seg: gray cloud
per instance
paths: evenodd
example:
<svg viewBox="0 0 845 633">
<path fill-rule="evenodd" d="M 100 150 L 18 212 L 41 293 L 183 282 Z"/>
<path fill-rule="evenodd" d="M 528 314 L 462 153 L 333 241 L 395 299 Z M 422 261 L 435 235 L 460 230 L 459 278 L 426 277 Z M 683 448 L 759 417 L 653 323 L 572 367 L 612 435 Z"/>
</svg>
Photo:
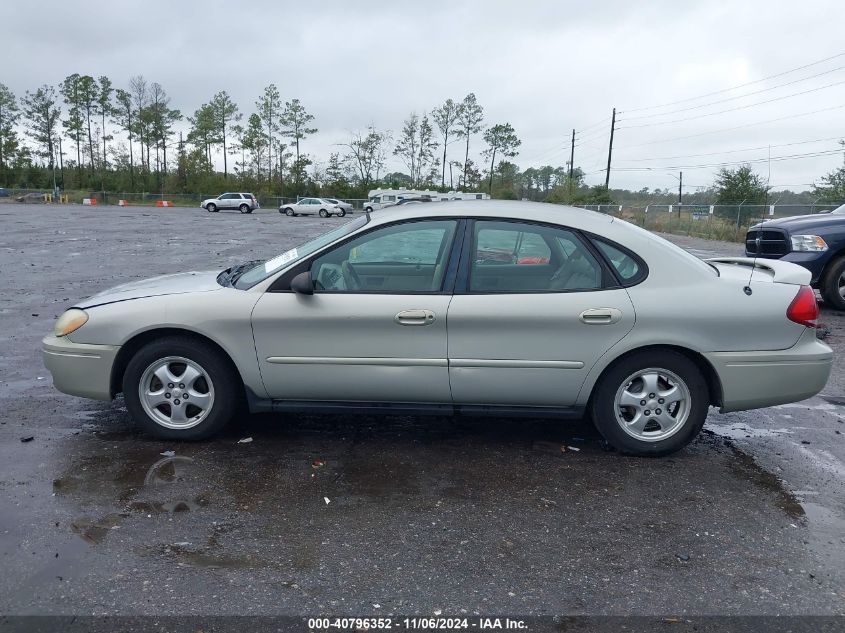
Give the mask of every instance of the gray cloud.
<svg viewBox="0 0 845 633">
<path fill-rule="evenodd" d="M 762 158 L 768 150 L 654 161 L 644 159 L 696 155 L 845 135 L 843 109 L 725 132 L 710 132 L 845 103 L 845 85 L 730 113 L 659 126 L 626 129 L 626 110 L 674 101 L 765 77 L 845 50 L 840 40 L 845 8 L 841 0 L 813 0 L 797 5 L 780 0 L 656 2 L 465 1 L 392 2 L 386 1 L 251 2 L 127 0 L 44 2 L 5 6 L 4 62 L 0 80 L 19 95 L 43 83 L 56 84 L 73 72 L 108 76 L 123 87 L 136 73 L 163 84 L 175 105 L 188 115 L 219 90 L 226 89 L 247 113 L 267 83 L 276 83 L 284 99 L 298 98 L 315 114 L 320 133 L 305 143 L 304 150 L 324 160 L 353 131 L 372 123 L 382 129 L 398 129 L 408 112 L 430 110 L 448 97 L 459 98 L 473 90 L 484 107 L 487 123 L 511 121 L 523 141 L 518 164 L 564 164 L 570 131 L 608 118 L 614 105 L 621 110 L 614 163 L 621 166 L 655 165 L 653 173 L 613 171 L 611 185 L 631 187 L 675 187 L 675 181 L 662 166 Z M 798 185 L 812 181 L 841 163 L 841 155 L 772 163 L 772 185 Z M 608 124 L 588 129 L 576 150 L 576 162 L 588 172 L 598 172 L 605 162 Z M 845 69 L 823 77 L 708 109 L 689 112 L 690 116 L 771 98 L 845 79 Z M 771 149 L 772 157 L 837 147 L 833 141 Z M 713 169 L 686 169 L 690 186 L 711 183 Z M 784 81 L 845 65 L 845 56 L 826 64 L 784 77 Z M 643 143 L 707 132 L 699 137 L 649 145 Z M 603 180 L 603 173 L 592 173 L 590 182 Z M 776 79 L 752 89 L 777 84 Z"/>
</svg>

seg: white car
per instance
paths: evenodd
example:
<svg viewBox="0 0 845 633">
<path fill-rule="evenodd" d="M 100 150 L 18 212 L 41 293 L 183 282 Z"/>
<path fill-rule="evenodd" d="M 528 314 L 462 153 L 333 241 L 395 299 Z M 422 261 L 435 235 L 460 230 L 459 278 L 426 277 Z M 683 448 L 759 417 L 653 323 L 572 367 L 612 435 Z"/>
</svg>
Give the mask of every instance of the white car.
<svg viewBox="0 0 845 633">
<path fill-rule="evenodd" d="M 321 198 L 334 204 L 339 208 L 345 210 L 346 213 L 352 213 L 354 208 L 352 204 L 335 198 L 327 198 Z"/>
<path fill-rule="evenodd" d="M 301 199 L 295 203 L 289 203 L 280 205 L 279 212 L 291 217 L 302 215 L 312 215 L 317 214 L 321 217 L 325 218 L 334 215 L 341 217 L 346 215 L 346 209 L 324 198 L 311 197 Z"/>
<path fill-rule="evenodd" d="M 57 389 L 72 395 L 109 400 L 122 391 L 128 411 L 144 430 L 166 440 L 197 440 L 219 431 L 244 403 L 253 411 L 352 411 L 577 418 L 588 413 L 608 442 L 623 452 L 661 456 L 682 448 L 700 432 L 711 404 L 727 412 L 800 401 L 822 390 L 832 368 L 832 350 L 815 336 L 818 309 L 808 270 L 785 261 L 730 257 L 705 261 L 630 223 L 589 211 L 549 204 L 500 202 L 423 204 L 364 215 L 265 262 L 246 262 L 223 271 L 189 272 L 130 282 L 71 305 L 43 342 L 44 359 Z"/>
</svg>

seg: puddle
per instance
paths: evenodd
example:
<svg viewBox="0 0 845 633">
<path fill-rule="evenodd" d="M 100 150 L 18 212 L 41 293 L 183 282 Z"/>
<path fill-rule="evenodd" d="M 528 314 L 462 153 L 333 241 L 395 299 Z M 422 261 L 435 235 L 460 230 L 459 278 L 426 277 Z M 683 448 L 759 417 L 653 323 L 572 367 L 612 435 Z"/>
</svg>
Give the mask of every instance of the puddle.
<svg viewBox="0 0 845 633">
<path fill-rule="evenodd" d="M 776 405 L 770 408 L 778 410 L 789 409 L 800 409 L 818 411 L 839 417 L 842 413 L 841 408 L 842 404 L 831 402 L 833 400 L 840 400 L 839 398 L 831 397 L 824 397 L 823 399 L 828 401 L 817 404 L 809 404 L 801 402 Z"/>
<path fill-rule="evenodd" d="M 109 531 L 119 525 L 128 515 L 113 513 L 105 516 L 97 520 L 92 520 L 87 517 L 78 518 L 71 522 L 70 526 L 73 532 L 85 541 L 93 545 L 99 544 L 105 538 Z"/>
<path fill-rule="evenodd" d="M 188 546 L 171 545 L 164 547 L 162 553 L 175 559 L 178 563 L 197 567 L 231 569 L 244 569 L 266 567 L 266 562 L 250 555 L 240 556 L 228 555 L 224 553 L 211 551 L 204 549 L 192 549 Z"/>
<path fill-rule="evenodd" d="M 834 405 L 841 406 L 845 406 L 845 397 L 833 396 L 821 394 L 820 397 L 827 402 Z"/>
<path fill-rule="evenodd" d="M 197 469 L 193 458 L 185 456 L 159 456 L 151 464 L 145 465 L 139 460 L 120 461 L 107 454 L 86 458 L 51 483 L 54 496 L 72 501 L 83 500 L 86 505 L 102 496 L 101 506 L 113 506 L 115 502 L 124 504 L 119 511 L 106 514 L 102 519 L 92 519 L 87 515 L 74 520 L 71 525 L 72 531 L 93 546 L 100 543 L 107 537 L 110 530 L 135 512 L 148 515 L 167 514 L 175 515 L 196 511 L 209 505 L 212 496 L 208 482 Z"/>
<path fill-rule="evenodd" d="M 731 449 L 736 459 L 730 462 L 730 467 L 735 475 L 742 480 L 749 481 L 761 488 L 775 495 L 775 505 L 782 510 L 792 519 L 802 519 L 805 515 L 805 511 L 797 496 L 785 486 L 783 481 L 777 476 L 761 467 L 750 455 L 732 445 Z"/>
<path fill-rule="evenodd" d="M 708 425 L 714 433 L 733 440 L 749 438 L 768 437 L 775 437 L 794 434 L 794 427 L 773 429 L 752 427 L 742 423 L 723 425 L 718 424 L 708 421 Z"/>
</svg>

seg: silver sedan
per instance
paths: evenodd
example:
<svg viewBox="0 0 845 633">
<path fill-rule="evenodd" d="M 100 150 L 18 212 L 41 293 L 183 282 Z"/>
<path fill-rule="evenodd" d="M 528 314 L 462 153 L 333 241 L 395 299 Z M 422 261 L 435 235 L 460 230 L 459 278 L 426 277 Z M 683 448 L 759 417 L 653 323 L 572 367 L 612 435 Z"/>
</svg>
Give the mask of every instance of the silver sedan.
<svg viewBox="0 0 845 633">
<path fill-rule="evenodd" d="M 312 215 L 317 214 L 321 217 L 325 218 L 334 215 L 341 216 L 345 216 L 347 212 L 346 206 L 341 206 L 332 199 L 320 198 L 313 197 L 311 198 L 303 198 L 294 203 L 287 203 L 279 206 L 279 212 L 291 217 L 302 215 Z"/>
<path fill-rule="evenodd" d="M 607 441 L 625 453 L 662 456 L 686 446 L 701 430 L 710 405 L 733 411 L 799 401 L 822 390 L 831 371 L 832 351 L 816 337 L 817 306 L 807 270 L 786 262 L 727 257 L 704 262 L 660 238 L 626 222 L 589 211 L 546 204 L 503 202 L 425 204 L 361 217 L 307 243 L 265 261 L 245 263 L 220 272 L 187 272 L 126 284 L 77 302 L 57 320 L 54 333 L 43 340 L 44 359 L 58 390 L 75 395 L 108 401 L 121 391 L 131 416 L 151 435 L 174 440 L 197 440 L 219 431 L 245 405 L 250 411 L 349 411 L 578 417 L 588 414 Z"/>
</svg>

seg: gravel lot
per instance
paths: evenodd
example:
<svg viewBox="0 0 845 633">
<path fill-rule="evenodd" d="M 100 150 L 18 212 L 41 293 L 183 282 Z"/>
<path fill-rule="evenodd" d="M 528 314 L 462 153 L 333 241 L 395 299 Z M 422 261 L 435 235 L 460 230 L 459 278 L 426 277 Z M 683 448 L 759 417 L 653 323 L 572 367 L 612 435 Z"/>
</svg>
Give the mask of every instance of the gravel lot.
<svg viewBox="0 0 845 633">
<path fill-rule="evenodd" d="M 123 281 L 182 270 L 222 268 L 238 261 L 271 256 L 348 219 L 286 218 L 269 209 L 247 216 L 190 209 L 51 207 L 2 204 L 0 308 L 6 332 L 0 343 L 0 464 L 0 614 L 354 614 L 358 615 L 507 613 L 514 614 L 845 614 L 845 396 L 841 352 L 835 374 L 821 396 L 793 405 L 724 416 L 712 410 L 704 433 L 691 447 L 665 460 L 627 458 L 605 450 L 590 424 L 524 420 L 270 415 L 244 417 L 221 438 L 199 444 L 167 445 L 134 432 L 121 399 L 108 405 L 56 393 L 41 360 L 40 340 L 63 309 L 75 300 Z M 739 254 L 741 245 L 666 236 L 697 254 Z M 844 316 L 823 309 L 829 344 L 843 351 Z"/>
</svg>

